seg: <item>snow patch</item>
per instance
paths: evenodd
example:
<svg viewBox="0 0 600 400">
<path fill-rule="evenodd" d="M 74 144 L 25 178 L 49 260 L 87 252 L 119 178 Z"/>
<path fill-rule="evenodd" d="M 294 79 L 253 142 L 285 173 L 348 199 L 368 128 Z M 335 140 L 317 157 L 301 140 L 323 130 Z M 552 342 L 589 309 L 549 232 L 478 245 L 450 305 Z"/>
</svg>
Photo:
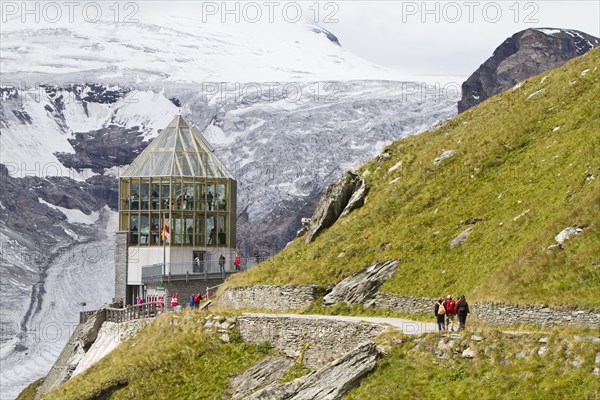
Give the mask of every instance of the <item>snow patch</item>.
<svg viewBox="0 0 600 400">
<path fill-rule="evenodd" d="M 68 222 L 72 224 L 81 224 L 90 225 L 95 224 L 98 220 L 99 216 L 99 212 L 95 211 L 88 215 L 77 209 L 69 209 L 62 207 L 54 205 L 45 201 L 41 198 L 37 198 L 39 202 L 48 206 L 49 207 L 59 211 L 66 217 Z M 69 234 L 67 229 L 64 230 Z"/>
<path fill-rule="evenodd" d="M 541 28 L 537 28 L 536 30 L 550 36 L 561 33 L 563 31 L 559 29 Z M 568 30 L 567 33 L 569 33 Z"/>
</svg>

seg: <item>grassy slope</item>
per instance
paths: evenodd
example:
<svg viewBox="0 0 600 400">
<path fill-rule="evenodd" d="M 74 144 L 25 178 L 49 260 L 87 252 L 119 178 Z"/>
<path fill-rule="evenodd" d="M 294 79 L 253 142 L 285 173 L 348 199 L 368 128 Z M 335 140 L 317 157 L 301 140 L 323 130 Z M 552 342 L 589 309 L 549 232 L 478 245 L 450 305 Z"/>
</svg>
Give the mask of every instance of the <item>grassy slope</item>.
<svg viewBox="0 0 600 400">
<path fill-rule="evenodd" d="M 43 397 L 44 400 L 55 399 L 77 400 L 103 398 L 100 394 L 111 393 L 110 399 L 222 399 L 229 385 L 229 377 L 239 374 L 269 353 L 269 348 L 262 346 L 256 346 L 240 343 L 223 344 L 214 333 L 205 332 L 202 328 L 204 313 L 185 311 L 181 313 L 171 313 L 163 315 L 86 371 Z"/>
<path fill-rule="evenodd" d="M 457 351 L 456 359 L 439 359 L 434 355 L 439 339 L 439 335 L 429 335 L 415 348 L 417 337 L 404 337 L 402 343 L 389 337 L 383 344 L 387 351 L 385 357 L 379 360 L 376 371 L 360 382 L 360 386 L 350 392 L 346 399 L 440 399 L 516 399 L 520 400 L 557 399 L 579 399 L 596 400 L 600 399 L 599 377 L 591 374 L 598 345 L 590 342 L 575 342 L 568 333 L 555 330 L 548 338 L 547 351 L 542 357 L 536 354 L 543 345 L 537 342 L 541 335 L 507 338 L 498 332 L 488 332 L 482 335 L 484 340 L 479 343 L 471 341 L 468 334 L 456 341 L 450 355 Z M 461 359 L 460 354 L 469 345 L 478 355 L 473 359 Z M 570 363 L 577 358 L 583 363 L 578 369 Z M 520 351 L 530 357 L 526 359 L 515 357 Z"/>
<path fill-rule="evenodd" d="M 500 300 L 515 303 L 542 303 L 560 305 L 600 306 L 600 166 L 600 52 L 599 48 L 558 68 L 528 80 L 521 87 L 494 97 L 431 131 L 393 143 L 384 150 L 391 157 L 375 159 L 362 167 L 361 173 L 372 188 L 365 206 L 339 221 L 308 246 L 298 240 L 268 262 L 230 279 L 227 284 L 231 286 L 315 283 L 324 287 L 330 286 L 376 260 L 399 259 L 403 262 L 397 273 L 382 287 L 383 291 L 421 296 L 467 293 L 472 300 Z M 586 226 L 585 233 L 566 242 L 565 250 L 547 254 L 546 249 L 561 230 L 575 224 Z M 457 227 L 461 220 L 482 217 L 464 246 L 450 250 L 449 241 L 468 226 Z M 457 154 L 436 166 L 431 162 L 445 150 L 457 150 Z M 401 161 L 403 165 L 391 172 L 387 171 Z M 587 174 L 592 174 L 597 178 L 586 183 Z"/>
</svg>

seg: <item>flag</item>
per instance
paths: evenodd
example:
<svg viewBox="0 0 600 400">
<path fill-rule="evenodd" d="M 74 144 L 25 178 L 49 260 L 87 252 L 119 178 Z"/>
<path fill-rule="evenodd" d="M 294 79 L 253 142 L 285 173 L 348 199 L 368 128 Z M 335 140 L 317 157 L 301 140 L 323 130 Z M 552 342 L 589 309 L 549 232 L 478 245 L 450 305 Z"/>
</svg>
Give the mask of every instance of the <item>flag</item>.
<svg viewBox="0 0 600 400">
<path fill-rule="evenodd" d="M 168 224 L 167 223 L 165 219 L 164 224 L 164 226 L 161 235 L 162 240 L 168 242 L 170 237 L 169 228 Z"/>
</svg>

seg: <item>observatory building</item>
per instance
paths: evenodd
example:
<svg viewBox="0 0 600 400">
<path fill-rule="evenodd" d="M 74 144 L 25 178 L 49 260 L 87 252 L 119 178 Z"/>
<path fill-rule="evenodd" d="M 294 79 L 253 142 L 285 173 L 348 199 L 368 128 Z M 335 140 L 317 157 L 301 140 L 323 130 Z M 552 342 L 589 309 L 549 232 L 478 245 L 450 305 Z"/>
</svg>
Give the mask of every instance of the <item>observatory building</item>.
<svg viewBox="0 0 600 400">
<path fill-rule="evenodd" d="M 127 304 L 134 304 L 137 297 L 160 296 L 176 292 L 186 295 L 204 290 L 219 279 L 234 271 L 233 261 L 236 255 L 236 182 L 213 153 L 210 144 L 181 117 L 177 116 L 147 147 L 122 174 L 119 181 L 119 230 L 116 235 L 115 270 L 115 298 Z"/>
</svg>

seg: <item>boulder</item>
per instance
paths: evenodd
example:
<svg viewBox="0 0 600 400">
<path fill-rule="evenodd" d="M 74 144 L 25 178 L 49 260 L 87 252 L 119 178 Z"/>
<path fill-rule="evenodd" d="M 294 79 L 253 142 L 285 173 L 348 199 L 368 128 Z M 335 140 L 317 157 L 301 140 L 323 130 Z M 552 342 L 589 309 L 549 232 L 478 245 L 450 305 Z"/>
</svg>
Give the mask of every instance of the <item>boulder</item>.
<svg viewBox="0 0 600 400">
<path fill-rule="evenodd" d="M 363 206 L 365 202 L 369 189 L 366 185 L 365 180 L 361 179 L 358 187 L 351 197 L 339 218 L 346 216 L 348 214 L 354 210 L 359 208 Z"/>
<path fill-rule="evenodd" d="M 351 171 L 347 171 L 340 180 L 329 187 L 326 192 L 319 201 L 312 216 L 309 227 L 306 234 L 306 243 L 312 242 L 321 232 L 335 223 L 347 206 L 354 193 L 361 188 L 361 181 L 356 173 Z M 355 200 L 355 207 L 361 202 Z"/>
<path fill-rule="evenodd" d="M 561 249 L 564 243 L 564 242 L 574 236 L 579 235 L 583 233 L 583 229 L 579 227 L 575 226 L 574 226 L 563 229 L 558 235 L 555 236 L 555 240 L 557 244 Z"/>
<path fill-rule="evenodd" d="M 335 360 L 313 373 L 290 382 L 281 384 L 274 383 L 244 398 L 250 400 L 266 399 L 271 400 L 307 400 L 311 399 L 328 400 L 342 399 L 345 394 L 353 387 L 357 385 L 360 379 L 375 368 L 378 353 L 375 345 L 370 342 L 361 345 L 342 357 Z"/>
<path fill-rule="evenodd" d="M 273 356 L 260 361 L 251 367 L 242 374 L 234 378 L 231 383 L 232 393 L 232 399 L 241 399 L 246 395 L 259 389 L 275 382 L 283 376 L 286 372 L 294 363 L 293 359 L 286 357 L 277 357 Z"/>
<path fill-rule="evenodd" d="M 449 245 L 451 249 L 457 247 L 455 246 L 461 245 L 465 243 L 467 239 L 474 230 L 474 228 L 470 227 L 462 232 L 451 240 L 449 244 Z"/>
<path fill-rule="evenodd" d="M 323 301 L 324 305 L 332 305 L 342 301 L 351 304 L 362 304 L 369 300 L 374 299 L 376 292 L 382 284 L 394 274 L 399 264 L 398 260 L 392 260 L 381 263 L 376 263 L 357 273 L 343 280 L 334 287 L 331 292 L 324 297 Z"/>
<path fill-rule="evenodd" d="M 462 358 L 466 358 L 471 359 L 475 357 L 475 353 L 472 349 L 468 348 L 462 352 Z"/>
<path fill-rule="evenodd" d="M 435 165 L 439 165 L 442 161 L 451 157 L 458 152 L 455 150 L 446 150 L 439 156 L 433 160 L 433 164 Z"/>
</svg>

